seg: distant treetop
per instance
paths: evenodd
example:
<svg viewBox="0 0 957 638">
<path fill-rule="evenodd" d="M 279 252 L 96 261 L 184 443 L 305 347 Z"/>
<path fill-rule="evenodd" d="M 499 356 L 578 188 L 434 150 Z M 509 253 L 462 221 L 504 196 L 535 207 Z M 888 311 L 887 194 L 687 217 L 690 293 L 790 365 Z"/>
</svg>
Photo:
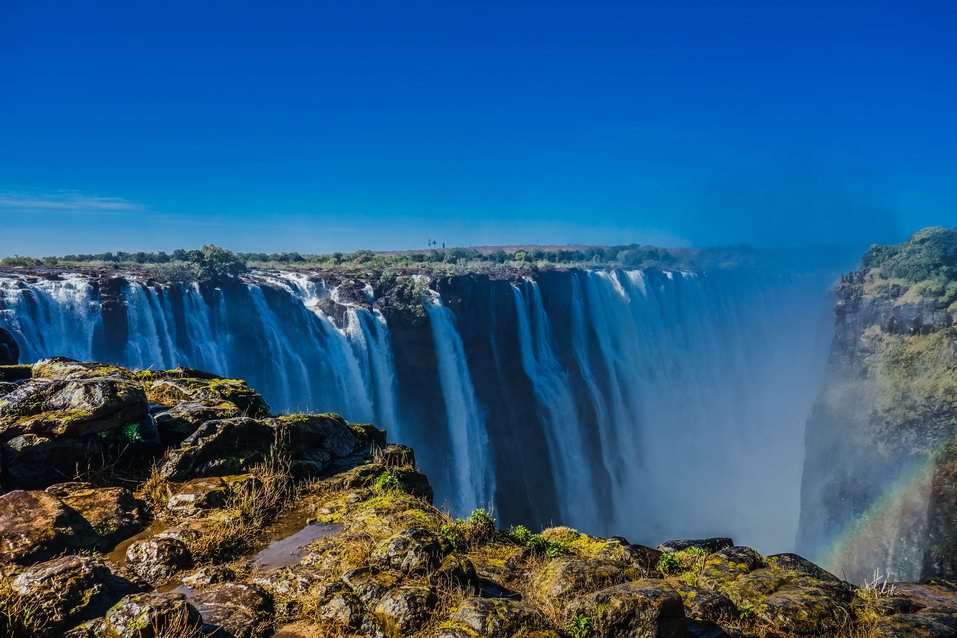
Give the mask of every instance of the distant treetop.
<svg viewBox="0 0 957 638">
<path fill-rule="evenodd" d="M 957 229 L 942 227 L 928 227 L 916 232 L 905 242 L 894 245 L 872 245 L 862 258 L 861 267 L 866 270 L 880 268 L 890 277 L 902 279 L 912 283 L 938 279 L 949 281 L 957 281 Z"/>
</svg>

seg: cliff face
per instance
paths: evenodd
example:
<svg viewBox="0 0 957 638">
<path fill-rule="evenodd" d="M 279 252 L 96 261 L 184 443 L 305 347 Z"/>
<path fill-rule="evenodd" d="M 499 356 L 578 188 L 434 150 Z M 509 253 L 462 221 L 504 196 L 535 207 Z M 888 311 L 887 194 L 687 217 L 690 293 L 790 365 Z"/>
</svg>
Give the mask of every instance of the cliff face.
<svg viewBox="0 0 957 638">
<path fill-rule="evenodd" d="M 404 275 L 372 270 L 360 274 L 259 270 L 236 277 L 189 283 L 160 283 L 144 273 L 0 273 L 0 325 L 15 337 L 25 364 L 53 355 L 110 362 L 136 369 L 187 368 L 217 370 L 231 378 L 246 379 L 270 398 L 276 412 L 333 411 L 352 421 L 376 423 L 416 450 L 441 502 L 460 513 L 492 503 L 502 521 L 544 526 L 557 519 L 595 533 L 626 532 L 648 543 L 665 536 L 736 535 L 757 546 L 791 548 L 797 523 L 803 425 L 824 367 L 827 326 L 817 321 L 830 271 L 805 275 L 769 267 L 690 272 L 654 270 L 540 270 L 525 278 L 504 279 L 477 273 L 442 276 Z"/>
<path fill-rule="evenodd" d="M 811 555 L 837 573 L 859 582 L 872 577 L 876 569 L 892 578 L 920 578 L 957 575 L 957 455 L 954 442 L 957 423 L 957 306 L 948 297 L 946 259 L 937 262 L 935 279 L 916 282 L 895 276 L 895 264 L 881 264 L 843 277 L 838 284 L 835 335 L 824 387 L 808 421 L 798 550 Z M 912 250 L 917 235 L 909 243 L 884 249 Z"/>
</svg>

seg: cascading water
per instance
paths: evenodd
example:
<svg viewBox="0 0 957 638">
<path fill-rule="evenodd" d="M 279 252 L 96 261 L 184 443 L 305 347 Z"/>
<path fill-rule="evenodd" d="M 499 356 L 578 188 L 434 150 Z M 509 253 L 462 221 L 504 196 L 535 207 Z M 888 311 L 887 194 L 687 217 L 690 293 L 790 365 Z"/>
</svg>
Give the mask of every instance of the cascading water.
<svg viewBox="0 0 957 638">
<path fill-rule="evenodd" d="M 138 368 L 188 366 L 248 380 L 280 411 L 335 411 L 356 422 L 373 422 L 390 430 L 390 438 L 413 446 L 441 501 L 458 514 L 492 503 L 504 521 L 543 525 L 561 522 L 595 533 L 624 533 L 637 542 L 655 543 L 665 538 L 725 534 L 761 548 L 791 548 L 797 523 L 803 450 L 803 423 L 823 369 L 828 336 L 823 290 L 830 274 L 805 277 L 741 269 L 700 273 L 648 271 L 544 271 L 535 278 L 510 282 L 469 275 L 441 279 L 421 302 L 421 321 L 400 321 L 369 287 L 345 291 L 302 273 L 256 272 L 242 281 L 161 286 L 129 277 L 112 292 L 80 274 L 49 278 L 0 276 L 0 323 L 16 337 L 26 361 L 54 355 L 110 361 Z"/>
<path fill-rule="evenodd" d="M 465 512 L 487 505 L 491 500 L 492 481 L 488 469 L 487 452 L 488 442 L 483 420 L 476 401 L 463 344 L 456 328 L 454 314 L 437 298 L 426 301 L 426 311 L 430 320 L 438 365 L 439 380 L 444 403 L 449 440 L 451 441 L 449 465 L 453 475 L 451 479 L 456 486 L 451 504 L 456 511 Z"/>
</svg>

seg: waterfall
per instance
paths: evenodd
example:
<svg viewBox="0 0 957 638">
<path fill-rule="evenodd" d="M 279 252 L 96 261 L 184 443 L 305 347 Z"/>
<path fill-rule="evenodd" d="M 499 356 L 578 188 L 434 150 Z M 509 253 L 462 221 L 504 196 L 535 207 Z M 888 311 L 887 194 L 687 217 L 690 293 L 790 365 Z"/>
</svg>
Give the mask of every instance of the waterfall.
<svg viewBox="0 0 957 638">
<path fill-rule="evenodd" d="M 567 496 L 560 501 L 561 519 L 575 525 L 597 520 L 598 516 L 593 472 L 581 472 L 582 450 L 586 449 L 585 439 L 577 417 L 577 411 L 566 374 L 552 349 L 553 338 L 548 318 L 544 309 L 538 284 L 532 280 L 525 280 L 522 286 L 513 286 L 518 319 L 519 337 L 523 369 L 531 380 L 542 417 L 548 426 L 545 432 L 551 454 L 556 461 L 555 478 L 557 490 Z"/>
<path fill-rule="evenodd" d="M 92 359 L 95 335 L 101 324 L 93 287 L 87 279 L 78 275 L 68 275 L 60 279 L 39 279 L 29 284 L 23 282 L 18 278 L 0 276 L 0 324 L 10 329 L 18 340 L 22 359 L 32 361 L 52 353 L 59 353 L 79 359 Z"/>
<path fill-rule="evenodd" d="M 549 271 L 511 283 L 469 274 L 435 281 L 426 298 L 403 300 L 421 310 L 421 319 L 397 321 L 386 298 L 379 298 L 368 284 L 341 288 L 313 274 L 269 271 L 218 284 L 158 284 L 129 275 L 110 298 L 99 280 L 81 275 L 54 277 L 0 275 L 0 325 L 11 331 L 27 361 L 54 355 L 113 362 L 137 368 L 193 367 L 248 380 L 278 412 L 329 411 L 388 429 L 392 440 L 413 446 L 438 495 L 457 515 L 492 504 L 505 523 L 568 524 L 596 534 L 627 534 L 632 541 L 654 544 L 666 538 L 730 534 L 743 543 L 778 551 L 792 547 L 797 524 L 805 419 L 823 370 L 828 340 L 824 291 L 829 274 L 809 276 L 742 268 L 728 271 L 587 270 Z"/>
<path fill-rule="evenodd" d="M 456 488 L 452 504 L 454 511 L 465 512 L 487 505 L 492 488 L 487 457 L 488 440 L 484 430 L 484 420 L 479 410 L 474 392 L 463 345 L 456 328 L 454 314 L 441 303 L 441 299 L 431 299 L 426 302 L 426 308 L 430 321 L 435 345 L 441 391 L 444 403 L 448 433 L 451 444 L 449 464 Z"/>
</svg>

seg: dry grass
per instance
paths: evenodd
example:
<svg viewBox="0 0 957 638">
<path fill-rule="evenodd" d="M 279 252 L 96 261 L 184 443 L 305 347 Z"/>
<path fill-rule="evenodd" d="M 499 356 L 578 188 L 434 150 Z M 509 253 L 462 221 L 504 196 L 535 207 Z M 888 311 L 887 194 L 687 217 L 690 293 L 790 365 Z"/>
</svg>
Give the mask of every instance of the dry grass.
<svg viewBox="0 0 957 638">
<path fill-rule="evenodd" d="M 47 628 L 49 621 L 41 606 L 37 600 L 20 594 L 13 588 L 12 584 L 8 578 L 0 576 L 0 638 L 22 638 L 40 633 Z"/>
<path fill-rule="evenodd" d="M 156 638 L 201 638 L 205 635 L 200 624 L 190 620 L 190 616 L 184 607 L 183 613 L 179 613 L 171 618 L 166 617 L 153 620 L 149 628 L 151 632 L 141 632 L 145 635 L 150 635 Z"/>
<path fill-rule="evenodd" d="M 164 509 L 169 499 L 173 494 L 172 487 L 172 483 L 166 478 L 162 476 L 159 470 L 162 461 L 157 461 L 152 466 L 149 474 L 145 482 L 140 486 L 139 490 L 142 500 L 145 501 L 148 510 L 154 518 L 160 512 Z"/>
<path fill-rule="evenodd" d="M 200 565 L 214 564 L 228 561 L 248 551 L 266 525 L 271 521 L 291 502 L 295 502 L 296 488 L 292 480 L 288 457 L 274 445 L 264 462 L 249 469 L 254 480 L 241 482 L 232 489 L 224 510 L 228 515 L 203 528 L 203 533 L 187 542 L 194 562 Z"/>
</svg>

